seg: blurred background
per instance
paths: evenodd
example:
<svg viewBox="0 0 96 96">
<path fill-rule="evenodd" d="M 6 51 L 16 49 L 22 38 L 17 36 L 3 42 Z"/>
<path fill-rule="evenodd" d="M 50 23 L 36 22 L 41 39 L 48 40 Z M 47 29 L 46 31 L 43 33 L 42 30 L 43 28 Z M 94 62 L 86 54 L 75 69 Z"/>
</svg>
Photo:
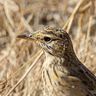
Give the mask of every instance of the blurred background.
<svg viewBox="0 0 96 96">
<path fill-rule="evenodd" d="M 88 68 L 96 75 L 96 0 L 0 0 L 0 96 L 5 96 L 10 89 L 18 82 L 23 75 L 28 69 L 34 60 L 32 62 L 28 64 L 9 80 L 7 82 L 3 83 L 8 77 L 18 69 L 41 49 L 35 42 L 28 41 L 16 38 L 17 35 L 31 33 L 43 27 L 48 25 L 50 26 L 63 28 L 69 33 L 73 43 L 74 49 L 76 53 L 76 54 L 82 63 Z M 38 61 L 35 66 L 22 82 L 14 89 L 10 95 L 11 96 L 42 96 L 42 82 L 41 78 L 42 64 L 44 60 L 44 54 L 39 61 L 38 59 Z M 66 23 L 71 15 L 71 14 L 74 14 L 71 18 L 69 22 L 65 28 L 63 27 Z M 74 13 L 74 10 L 76 6 L 78 6 L 78 10 Z M 82 2 L 79 7 L 79 3 L 80 2 Z"/>
</svg>

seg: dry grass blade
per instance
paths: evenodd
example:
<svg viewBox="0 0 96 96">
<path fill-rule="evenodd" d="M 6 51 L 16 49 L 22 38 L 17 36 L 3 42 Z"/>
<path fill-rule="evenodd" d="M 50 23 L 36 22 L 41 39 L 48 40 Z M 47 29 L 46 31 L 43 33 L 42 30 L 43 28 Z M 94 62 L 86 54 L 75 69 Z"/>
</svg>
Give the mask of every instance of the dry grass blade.
<svg viewBox="0 0 96 96">
<path fill-rule="evenodd" d="M 83 35 L 82 30 L 82 19 L 84 15 L 85 14 L 81 13 L 78 20 L 78 24 L 79 30 L 78 34 L 77 39 L 81 37 Z"/>
<path fill-rule="evenodd" d="M 74 17 L 75 16 L 71 17 L 71 18 L 66 31 L 69 33 L 71 27 Z"/>
<path fill-rule="evenodd" d="M 18 13 L 19 8 L 18 7 L 15 3 L 14 1 L 10 0 L 6 0 L 4 3 L 5 15 L 6 13 L 7 18 L 13 28 L 15 26 L 14 22 L 12 18 L 12 11 L 17 11 Z"/>
<path fill-rule="evenodd" d="M 90 7 L 91 3 L 91 1 L 83 7 L 80 11 L 81 13 L 85 11 L 86 9 Z"/>
<path fill-rule="evenodd" d="M 69 18 L 65 25 L 64 25 L 62 29 L 66 29 L 66 28 L 72 17 L 74 17 L 74 16 L 83 2 L 85 0 L 80 0 L 80 1 L 76 6 L 72 14 Z"/>
<path fill-rule="evenodd" d="M 88 43 L 90 39 L 90 33 L 91 27 L 93 16 L 90 16 L 89 21 L 88 29 L 87 33 L 87 37 L 86 42 L 85 50 L 87 53 L 88 47 Z"/>
<path fill-rule="evenodd" d="M 31 27 L 27 22 L 24 17 L 21 17 L 21 20 L 24 25 L 28 30 L 30 33 L 33 32 L 32 28 Z"/>
<path fill-rule="evenodd" d="M 43 50 L 37 57 L 35 60 L 32 64 L 27 71 L 17 83 L 17 84 L 13 86 L 13 88 L 4 96 L 9 96 L 12 91 L 18 86 L 27 75 L 29 73 L 36 63 L 40 58 L 43 54 Z"/>
<path fill-rule="evenodd" d="M 87 33 L 86 46 L 86 50 L 85 51 L 89 50 L 88 49 L 88 43 L 90 39 L 91 26 L 94 13 L 94 1 L 93 0 L 91 1 L 90 14 L 89 23 Z"/>
<path fill-rule="evenodd" d="M 39 53 L 37 53 L 30 59 L 22 66 L 10 76 L 4 81 L 5 82 L 0 83 L 0 86 L 5 83 L 15 75 L 23 68 L 29 63 L 37 57 L 40 53 L 41 51 L 42 53 L 42 49 L 37 52 Z"/>
<path fill-rule="evenodd" d="M 56 2 L 53 1 L 55 0 L 0 0 L 0 96 L 5 96 L 5 95 L 19 80 L 28 69 L 30 65 L 30 64 L 27 65 L 26 63 L 32 60 L 34 54 L 37 53 L 40 48 L 36 43 L 28 41 L 20 40 L 16 39 L 16 36 L 20 34 L 28 34 L 32 31 L 34 32 L 39 29 L 48 25 L 55 27 L 59 27 L 63 26 L 62 30 L 63 29 L 67 31 L 72 39 L 72 40 L 76 54 L 80 60 L 80 61 L 84 63 L 86 67 L 93 72 L 96 76 L 96 24 L 96 18 L 95 20 L 96 14 L 96 0 L 56 0 Z M 44 59 L 43 55 L 42 57 L 39 61 L 41 62 L 37 62 L 32 70 L 27 76 L 14 90 L 10 95 L 15 96 L 42 96 L 42 82 L 41 78 L 42 66 Z M 18 70 L 15 72 L 14 74 L 14 70 Z M 25 64 L 23 63 L 26 62 Z M 24 64 L 23 66 L 21 65 Z"/>
</svg>

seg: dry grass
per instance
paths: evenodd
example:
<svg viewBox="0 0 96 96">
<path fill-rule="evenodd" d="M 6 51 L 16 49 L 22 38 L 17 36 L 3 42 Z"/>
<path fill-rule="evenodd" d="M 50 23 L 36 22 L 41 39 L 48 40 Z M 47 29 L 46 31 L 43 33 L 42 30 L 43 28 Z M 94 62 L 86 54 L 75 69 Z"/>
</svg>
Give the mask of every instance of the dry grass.
<svg viewBox="0 0 96 96">
<path fill-rule="evenodd" d="M 42 96 L 42 82 L 41 77 L 42 63 L 44 60 L 44 56 L 41 57 L 41 59 L 37 60 L 35 65 L 32 69 L 21 82 L 20 85 L 16 82 L 20 81 L 22 76 L 24 76 L 24 73 L 26 73 L 32 64 L 33 61 L 36 60 L 35 57 L 39 56 L 35 55 L 40 49 L 40 47 L 33 42 L 18 39 L 15 37 L 19 34 L 29 33 L 33 32 L 38 29 L 48 25 L 56 27 L 60 27 L 66 30 L 70 35 L 72 39 L 74 46 L 75 51 L 80 60 L 96 75 L 96 23 L 96 0 L 12 0 L 0 0 L 0 78 L 0 96 L 5 96 L 11 90 L 10 96 Z M 25 66 L 16 73 L 14 77 L 12 74 L 17 70 L 23 65 Z M 16 83 L 19 85 L 14 90 L 10 88 L 14 88 Z M 33 59 L 29 59 L 35 56 Z M 11 76 L 12 75 L 12 78 L 8 78 Z M 24 63 L 27 62 L 28 64 Z"/>
</svg>

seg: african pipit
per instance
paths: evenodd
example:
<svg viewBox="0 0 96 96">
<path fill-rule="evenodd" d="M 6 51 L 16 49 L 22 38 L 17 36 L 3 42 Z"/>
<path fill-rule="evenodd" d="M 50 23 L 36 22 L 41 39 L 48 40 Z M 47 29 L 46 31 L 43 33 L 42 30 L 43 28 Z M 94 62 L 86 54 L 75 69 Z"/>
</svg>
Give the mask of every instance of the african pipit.
<svg viewBox="0 0 96 96">
<path fill-rule="evenodd" d="M 96 96 L 96 77 L 80 62 L 76 56 L 74 50 L 73 51 L 73 46 L 70 38 L 67 32 L 60 28 L 56 28 L 50 27 L 48 26 L 31 34 L 21 35 L 17 36 L 17 37 L 25 39 L 34 41 L 39 44 L 42 48 L 45 54 L 46 59 L 45 60 L 43 64 L 42 74 L 43 86 L 43 95 L 46 96 Z"/>
</svg>

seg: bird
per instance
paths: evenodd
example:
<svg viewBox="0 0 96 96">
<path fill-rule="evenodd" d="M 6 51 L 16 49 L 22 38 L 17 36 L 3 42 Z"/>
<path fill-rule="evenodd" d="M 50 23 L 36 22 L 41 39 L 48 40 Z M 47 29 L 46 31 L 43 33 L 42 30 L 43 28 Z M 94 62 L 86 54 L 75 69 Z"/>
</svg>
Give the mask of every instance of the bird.
<svg viewBox="0 0 96 96">
<path fill-rule="evenodd" d="M 76 53 L 74 51 L 73 45 L 71 39 L 69 35 L 66 31 L 61 28 L 54 27 L 48 26 L 45 27 L 40 29 L 30 34 L 18 35 L 17 37 L 19 38 L 33 41 L 40 45 L 43 50 L 43 51 L 45 55 L 45 59 L 43 63 L 42 69 L 42 73 L 43 89 L 43 96 L 96 96 L 96 76 L 86 67 L 84 65 L 78 58 L 76 55 Z"/>
</svg>

